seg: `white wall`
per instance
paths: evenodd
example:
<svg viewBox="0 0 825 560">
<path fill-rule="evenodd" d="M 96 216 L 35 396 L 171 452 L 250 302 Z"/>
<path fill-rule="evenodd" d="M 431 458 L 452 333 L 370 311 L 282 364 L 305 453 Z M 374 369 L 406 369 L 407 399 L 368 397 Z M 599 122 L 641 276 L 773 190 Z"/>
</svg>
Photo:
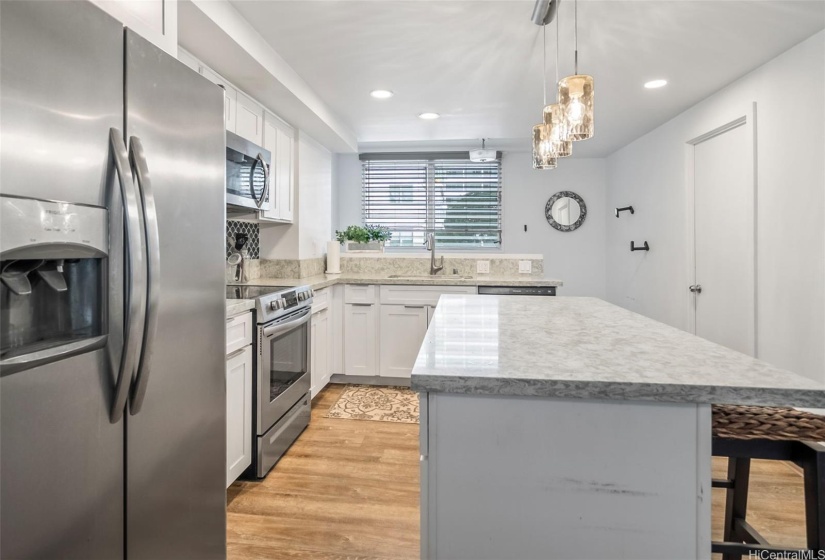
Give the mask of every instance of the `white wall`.
<svg viewBox="0 0 825 560">
<path fill-rule="evenodd" d="M 687 287 L 687 251 L 685 142 L 744 114 L 752 102 L 757 102 L 757 357 L 825 382 L 825 126 L 825 35 L 822 31 L 607 158 L 608 208 L 633 204 L 637 214 L 618 219 L 607 217 L 607 296 L 610 301 L 681 328 L 688 326 Z M 650 241 L 650 253 L 629 253 L 629 240 Z"/>
<path fill-rule="evenodd" d="M 567 158 L 560 161 L 557 169 L 540 171 L 532 169 L 532 154 L 523 152 L 506 152 L 502 160 L 502 231 L 503 251 L 507 253 L 538 253 L 544 256 L 545 277 L 561 279 L 565 284 L 559 293 L 566 295 L 584 295 L 605 298 L 605 228 L 607 212 L 606 205 L 606 164 L 604 159 L 583 159 Z M 580 228 L 571 232 L 560 232 L 552 228 L 546 220 L 544 212 L 547 201 L 554 193 L 565 190 L 575 192 L 582 197 L 587 208 L 587 217 Z"/>
<path fill-rule="evenodd" d="M 605 297 L 605 183 L 605 159 L 568 159 L 561 162 L 557 170 L 533 171 L 530 153 L 506 152 L 502 160 L 502 253 L 543 254 L 545 277 L 561 279 L 564 283 L 563 294 L 568 295 L 585 295 Z M 336 203 L 334 229 L 340 229 L 348 225 L 361 223 L 361 166 L 357 154 L 337 154 L 335 179 Z M 551 228 L 544 217 L 544 207 L 551 195 L 560 190 L 571 190 L 582 196 L 589 211 L 583 226 L 574 232 L 559 232 Z"/>
<path fill-rule="evenodd" d="M 332 238 L 332 228 L 333 212 L 332 205 L 333 157 L 331 153 L 307 135 L 299 131 L 296 146 L 297 165 L 295 202 L 292 225 L 274 225 L 262 223 L 260 233 L 261 259 L 303 259 L 323 257 L 326 252 L 326 242 Z"/>
</svg>

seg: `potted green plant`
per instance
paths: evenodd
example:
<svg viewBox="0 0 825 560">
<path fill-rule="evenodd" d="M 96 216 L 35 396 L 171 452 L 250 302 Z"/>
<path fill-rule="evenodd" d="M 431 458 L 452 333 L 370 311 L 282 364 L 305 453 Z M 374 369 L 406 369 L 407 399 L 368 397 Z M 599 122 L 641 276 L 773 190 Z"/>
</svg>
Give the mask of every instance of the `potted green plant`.
<svg viewBox="0 0 825 560">
<path fill-rule="evenodd" d="M 384 248 L 385 242 L 391 238 L 392 234 L 387 227 L 376 225 L 368 225 L 364 226 L 352 225 L 342 231 L 336 230 L 336 239 L 340 244 L 344 245 L 347 252 L 383 252 Z"/>
</svg>

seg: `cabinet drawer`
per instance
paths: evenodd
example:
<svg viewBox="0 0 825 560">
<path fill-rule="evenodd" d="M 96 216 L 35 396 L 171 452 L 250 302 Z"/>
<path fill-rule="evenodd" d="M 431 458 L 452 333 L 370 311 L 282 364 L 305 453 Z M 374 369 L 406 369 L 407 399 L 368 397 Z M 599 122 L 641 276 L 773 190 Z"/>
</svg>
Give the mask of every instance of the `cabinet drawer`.
<svg viewBox="0 0 825 560">
<path fill-rule="evenodd" d="M 324 288 L 314 292 L 313 298 L 312 311 L 313 314 L 325 309 L 329 306 L 330 298 L 330 293 L 329 288 Z"/>
<path fill-rule="evenodd" d="M 380 288 L 380 300 L 382 304 L 421 305 L 435 306 L 441 294 L 473 294 L 477 293 L 477 287 L 473 286 L 425 286 L 403 285 L 382 285 Z"/>
<path fill-rule="evenodd" d="M 229 354 L 243 347 L 252 343 L 252 334 L 253 326 L 252 312 L 250 311 L 227 319 L 226 326 L 226 353 Z"/>
<path fill-rule="evenodd" d="M 364 303 L 371 304 L 376 302 L 376 285 L 344 285 L 344 304 L 351 304 Z"/>
</svg>

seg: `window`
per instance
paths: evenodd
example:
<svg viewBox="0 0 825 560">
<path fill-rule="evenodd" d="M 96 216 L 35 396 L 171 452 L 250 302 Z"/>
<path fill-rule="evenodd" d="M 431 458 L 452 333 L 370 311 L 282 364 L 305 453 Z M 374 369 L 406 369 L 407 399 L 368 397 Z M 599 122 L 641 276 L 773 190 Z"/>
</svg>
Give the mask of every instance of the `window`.
<svg viewBox="0 0 825 560">
<path fill-rule="evenodd" d="M 467 160 L 467 152 L 430 154 L 361 154 L 362 166 L 362 208 L 364 224 L 387 226 L 393 234 L 388 247 L 421 247 L 428 233 L 434 233 L 438 244 L 443 247 L 462 248 L 498 248 L 501 244 L 501 161 L 478 163 Z"/>
</svg>

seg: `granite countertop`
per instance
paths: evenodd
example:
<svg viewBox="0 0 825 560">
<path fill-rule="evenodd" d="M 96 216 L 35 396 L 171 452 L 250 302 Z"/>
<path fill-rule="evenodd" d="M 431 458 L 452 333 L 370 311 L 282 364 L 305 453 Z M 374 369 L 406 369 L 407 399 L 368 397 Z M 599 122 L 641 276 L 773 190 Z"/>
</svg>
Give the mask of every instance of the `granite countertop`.
<svg viewBox="0 0 825 560">
<path fill-rule="evenodd" d="M 596 298 L 574 297 L 511 297 L 464 295 L 446 295 L 441 297 L 412 373 L 412 388 L 419 391 L 568 398 L 740 404 L 825 408 L 825 385 L 776 367 Z"/>
<path fill-rule="evenodd" d="M 555 286 L 559 287 L 563 285 L 563 281 L 529 275 L 495 275 L 483 274 L 469 278 L 465 277 L 446 277 L 441 275 L 398 278 L 391 278 L 387 275 L 368 273 L 344 273 L 340 274 L 325 274 L 301 278 L 260 278 L 252 280 L 242 285 L 273 286 L 292 286 L 307 285 L 316 290 L 336 284 L 357 284 L 364 285 L 368 284 L 399 285 L 450 285 L 473 286 Z M 227 285 L 237 285 L 231 282 Z"/>
<path fill-rule="evenodd" d="M 255 308 L 255 300 L 251 299 L 226 299 L 226 317 L 229 318 Z"/>
</svg>

